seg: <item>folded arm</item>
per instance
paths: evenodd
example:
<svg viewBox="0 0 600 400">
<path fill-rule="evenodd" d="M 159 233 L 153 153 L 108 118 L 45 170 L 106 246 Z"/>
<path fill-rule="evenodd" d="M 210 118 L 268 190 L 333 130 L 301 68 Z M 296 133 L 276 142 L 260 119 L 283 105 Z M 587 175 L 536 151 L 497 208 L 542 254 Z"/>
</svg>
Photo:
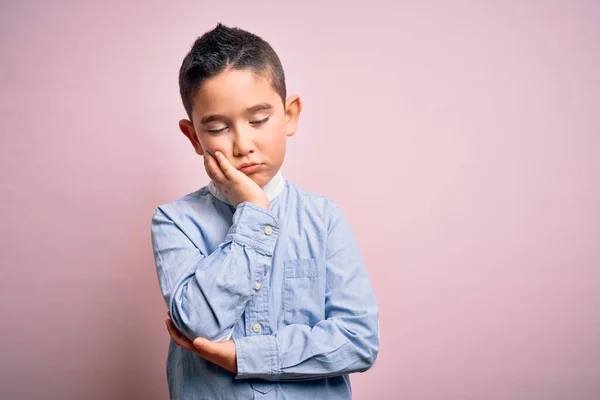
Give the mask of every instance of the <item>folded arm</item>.
<svg viewBox="0 0 600 400">
<path fill-rule="evenodd" d="M 152 241 L 157 273 L 162 294 L 176 328 L 192 340 L 198 336 L 215 341 L 229 339 L 236 323 L 254 292 L 253 287 L 256 282 L 261 282 L 264 276 L 263 265 L 269 266 L 279 231 L 279 221 L 270 211 L 248 202 L 243 202 L 237 207 L 233 217 L 233 222 L 224 241 L 210 255 L 203 254 L 173 220 L 159 206 L 153 215 L 151 227 Z"/>
<path fill-rule="evenodd" d="M 284 327 L 272 335 L 249 336 L 235 339 L 237 358 L 237 379 L 258 378 L 275 381 L 306 380 L 322 378 L 367 370 L 373 365 L 379 351 L 378 306 L 370 281 L 349 223 L 340 209 L 334 204 L 330 211 L 330 221 L 328 229 L 326 265 L 326 302 L 325 306 L 326 318 L 312 327 L 300 324 L 292 324 Z"/>
</svg>

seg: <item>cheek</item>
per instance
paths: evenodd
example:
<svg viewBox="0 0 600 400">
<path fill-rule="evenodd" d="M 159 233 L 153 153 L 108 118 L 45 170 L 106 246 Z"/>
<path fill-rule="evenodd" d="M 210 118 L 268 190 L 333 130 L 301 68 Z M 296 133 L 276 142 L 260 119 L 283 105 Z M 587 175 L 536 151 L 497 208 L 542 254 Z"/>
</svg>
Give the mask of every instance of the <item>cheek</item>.
<svg viewBox="0 0 600 400">
<path fill-rule="evenodd" d="M 203 135 L 199 140 L 203 148 L 213 154 L 217 151 L 219 151 L 228 157 L 229 151 L 228 141 L 222 137 L 216 136 L 212 137 L 207 135 Z"/>
<path fill-rule="evenodd" d="M 271 161 L 281 161 L 285 154 L 286 148 L 286 136 L 279 133 L 273 136 L 266 144 L 265 142 L 265 148 L 270 155 L 274 159 Z"/>
</svg>

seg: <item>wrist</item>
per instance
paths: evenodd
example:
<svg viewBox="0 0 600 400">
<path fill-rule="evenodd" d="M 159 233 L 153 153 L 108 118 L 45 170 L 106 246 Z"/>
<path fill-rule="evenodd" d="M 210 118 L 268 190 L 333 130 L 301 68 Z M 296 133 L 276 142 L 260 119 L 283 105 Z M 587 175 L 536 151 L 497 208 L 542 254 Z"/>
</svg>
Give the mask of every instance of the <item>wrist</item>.
<svg viewBox="0 0 600 400">
<path fill-rule="evenodd" d="M 266 198 L 262 199 L 255 199 L 249 200 L 247 201 L 255 205 L 263 208 L 267 210 L 271 209 L 270 208 L 270 203 L 268 199 Z"/>
</svg>

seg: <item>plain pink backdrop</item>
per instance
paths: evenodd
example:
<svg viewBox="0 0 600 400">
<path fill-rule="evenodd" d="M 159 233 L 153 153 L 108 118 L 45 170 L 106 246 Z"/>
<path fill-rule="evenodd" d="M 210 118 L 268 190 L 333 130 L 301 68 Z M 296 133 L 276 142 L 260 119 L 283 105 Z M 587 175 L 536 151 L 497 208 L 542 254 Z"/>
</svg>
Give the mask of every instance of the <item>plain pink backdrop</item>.
<svg viewBox="0 0 600 400">
<path fill-rule="evenodd" d="M 305 102 L 298 133 L 290 142 L 283 175 L 303 188 L 329 196 L 341 205 L 354 227 L 381 305 L 381 353 L 373 370 L 353 377 L 355 399 L 461 400 L 466 399 L 600 399 L 600 6 L 595 1 L 437 1 L 224 2 L 216 1 L 173 2 L 3 1 L 0 6 L 0 116 L 1 262 L 0 399 L 166 399 L 165 361 L 168 339 L 164 324 L 165 312 L 154 269 L 149 230 L 153 208 L 207 184 L 202 162 L 176 126 L 184 112 L 176 86 L 179 65 L 196 37 L 220 22 L 254 31 L 270 42 L 283 60 L 290 93 L 298 93 Z"/>
</svg>

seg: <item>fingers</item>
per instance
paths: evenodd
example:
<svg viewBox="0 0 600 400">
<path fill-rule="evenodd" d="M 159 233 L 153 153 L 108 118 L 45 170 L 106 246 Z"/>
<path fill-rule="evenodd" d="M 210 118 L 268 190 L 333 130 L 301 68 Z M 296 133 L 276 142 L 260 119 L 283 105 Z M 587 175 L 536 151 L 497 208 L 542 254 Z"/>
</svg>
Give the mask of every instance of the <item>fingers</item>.
<svg viewBox="0 0 600 400">
<path fill-rule="evenodd" d="M 171 337 L 179 344 L 183 342 L 183 336 L 177 329 L 174 325 L 172 321 L 173 320 L 168 319 L 164 321 L 166 322 L 167 329 Z"/>
<path fill-rule="evenodd" d="M 208 340 L 199 337 L 193 340 L 193 345 L 194 347 L 209 357 L 218 355 L 218 344 Z"/>
<path fill-rule="evenodd" d="M 193 352 L 201 357 L 234 373 L 237 373 L 237 368 L 235 364 L 235 349 L 229 351 L 227 347 L 230 341 L 224 342 L 215 342 L 199 337 L 196 338 L 193 342 L 183 335 L 175 326 L 170 318 L 165 321 L 169 333 L 176 344 L 185 349 Z"/>
<path fill-rule="evenodd" d="M 213 183 L 217 188 L 219 191 L 225 195 L 225 197 L 228 197 L 228 190 L 226 185 L 221 180 L 217 179 L 211 170 L 211 168 L 205 163 L 206 170 L 207 174 Z"/>
<path fill-rule="evenodd" d="M 216 183 L 216 179 L 213 174 L 209 165 L 209 162 L 208 162 L 210 155 L 205 155 L 204 158 L 204 164 L 206 172 L 210 179 L 215 183 Z"/>
<path fill-rule="evenodd" d="M 191 341 L 180 332 L 174 325 L 172 321 L 169 319 L 165 321 L 169 333 L 177 345 L 186 349 L 191 350 L 195 350 L 195 349 Z"/>
<path fill-rule="evenodd" d="M 231 164 L 224 155 L 220 152 L 216 152 L 216 160 L 218 163 L 226 178 L 233 180 L 236 178 L 236 173 L 240 172 L 239 171 L 231 165 Z"/>
<path fill-rule="evenodd" d="M 235 346 L 231 340 L 220 342 L 215 342 L 199 337 L 192 341 L 182 334 L 172 322 L 170 312 L 167 312 L 168 317 L 165 321 L 168 331 L 171 337 L 176 344 L 185 349 L 193 352 L 199 356 L 237 375 L 236 354 Z"/>
<path fill-rule="evenodd" d="M 204 158 L 204 162 L 207 173 L 213 182 L 217 184 L 221 184 L 226 181 L 226 177 L 219 165 L 219 164 L 213 155 L 207 152 L 206 151 Z"/>
<path fill-rule="evenodd" d="M 196 338 L 193 343 L 197 354 L 209 361 L 226 369 L 232 371 L 232 366 L 230 366 L 228 362 L 227 355 L 225 352 L 226 349 L 223 342 L 214 342 L 207 340 L 203 338 Z"/>
<path fill-rule="evenodd" d="M 201 338 L 196 338 L 193 342 L 181 333 L 174 325 L 171 319 L 165 320 L 169 334 L 173 339 L 176 344 L 185 349 L 192 351 L 207 360 L 222 366 L 222 356 L 220 353 L 218 343 L 216 344 L 208 340 Z"/>
</svg>

